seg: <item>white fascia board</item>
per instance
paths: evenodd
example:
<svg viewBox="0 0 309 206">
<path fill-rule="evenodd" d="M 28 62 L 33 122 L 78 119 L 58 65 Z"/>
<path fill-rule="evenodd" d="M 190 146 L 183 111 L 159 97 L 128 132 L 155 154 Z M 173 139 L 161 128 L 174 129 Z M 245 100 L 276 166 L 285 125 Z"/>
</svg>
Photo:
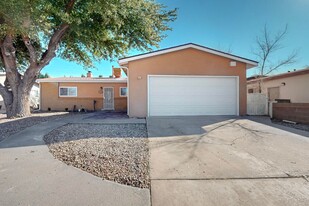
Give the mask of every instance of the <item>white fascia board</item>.
<svg viewBox="0 0 309 206">
<path fill-rule="evenodd" d="M 51 79 L 49 80 L 45 80 L 41 79 L 43 80 L 38 80 L 37 79 L 38 83 L 51 82 L 69 83 L 97 83 L 127 83 L 127 82 L 126 78 L 125 80 L 81 80 L 83 81 L 79 80 L 60 80 L 54 79 L 56 80 Z"/>
<path fill-rule="evenodd" d="M 150 57 L 164 54 L 168 53 L 185 49 L 192 48 L 209 53 L 224 57 L 241 62 L 248 64 L 247 67 L 247 68 L 251 68 L 256 66 L 259 64 L 255 62 L 245 59 L 239 57 L 224 53 L 214 50 L 203 47 L 193 44 L 187 44 L 189 45 L 185 45 L 173 48 L 163 50 L 151 53 L 145 54 L 143 56 L 143 54 L 136 56 L 126 58 L 118 60 L 119 65 L 124 65 L 131 61 Z"/>
</svg>

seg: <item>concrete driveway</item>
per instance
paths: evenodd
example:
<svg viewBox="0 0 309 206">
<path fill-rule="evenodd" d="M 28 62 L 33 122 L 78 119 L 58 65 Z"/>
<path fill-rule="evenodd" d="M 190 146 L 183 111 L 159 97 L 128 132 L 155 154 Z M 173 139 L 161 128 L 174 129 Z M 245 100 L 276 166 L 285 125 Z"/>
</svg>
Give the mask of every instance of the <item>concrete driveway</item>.
<svg viewBox="0 0 309 206">
<path fill-rule="evenodd" d="M 97 118 L 99 119 L 91 118 L 94 114 L 90 113 L 89 115 L 70 117 L 64 119 L 45 122 L 28 128 L 0 142 L 0 206 L 26 205 L 37 206 L 43 205 L 46 206 L 52 205 L 67 206 L 89 206 L 110 205 L 125 206 L 129 205 L 140 206 L 145 206 L 150 205 L 150 198 L 149 189 L 143 189 L 127 186 L 104 180 L 74 167 L 67 165 L 53 157 L 43 140 L 44 135 L 56 128 L 64 125 L 68 123 L 110 123 L 117 122 L 111 119 Z M 117 119 L 121 123 L 130 123 L 130 119 Z M 132 123 L 137 121 L 133 119 Z"/>
<path fill-rule="evenodd" d="M 204 116 L 200 117 L 158 118 L 148 118 L 147 123 L 150 140 L 150 161 L 151 191 L 152 205 L 275 205 L 307 205 L 309 201 L 309 184 L 307 176 L 309 172 L 309 142 L 308 133 L 303 136 L 276 128 L 268 121 L 259 122 L 247 119 L 240 119 L 233 117 Z"/>
</svg>

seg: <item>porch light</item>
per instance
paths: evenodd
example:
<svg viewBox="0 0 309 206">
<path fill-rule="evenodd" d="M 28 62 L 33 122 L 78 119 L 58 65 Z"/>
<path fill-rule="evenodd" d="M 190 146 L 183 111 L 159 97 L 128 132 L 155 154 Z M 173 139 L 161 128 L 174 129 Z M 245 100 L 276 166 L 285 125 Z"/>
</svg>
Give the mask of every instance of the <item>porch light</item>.
<svg viewBox="0 0 309 206">
<path fill-rule="evenodd" d="M 235 67 L 237 65 L 236 61 L 231 61 L 230 64 L 231 67 Z"/>
</svg>

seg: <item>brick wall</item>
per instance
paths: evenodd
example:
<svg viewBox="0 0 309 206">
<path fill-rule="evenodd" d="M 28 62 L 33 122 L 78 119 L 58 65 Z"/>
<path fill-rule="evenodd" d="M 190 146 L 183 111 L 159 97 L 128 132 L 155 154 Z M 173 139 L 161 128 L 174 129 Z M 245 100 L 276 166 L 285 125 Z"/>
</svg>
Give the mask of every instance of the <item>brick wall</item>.
<svg viewBox="0 0 309 206">
<path fill-rule="evenodd" d="M 294 122 L 309 124 L 309 103 L 274 103 L 273 106 L 273 118 L 281 120 L 285 120 L 296 121 Z"/>
</svg>

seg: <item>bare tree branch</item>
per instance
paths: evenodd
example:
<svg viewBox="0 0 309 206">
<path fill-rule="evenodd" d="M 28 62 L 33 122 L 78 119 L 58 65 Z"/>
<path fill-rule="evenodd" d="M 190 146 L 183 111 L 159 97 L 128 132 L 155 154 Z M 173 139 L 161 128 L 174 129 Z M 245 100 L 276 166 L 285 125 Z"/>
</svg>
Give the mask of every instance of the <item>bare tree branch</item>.
<svg viewBox="0 0 309 206">
<path fill-rule="evenodd" d="M 61 24 L 63 25 L 60 25 L 58 30 L 54 32 L 49 42 L 47 50 L 44 52 L 40 60 L 39 67 L 41 68 L 49 64 L 50 60 L 56 56 L 55 52 L 56 52 L 58 45 L 69 28 L 69 24 L 65 23 Z M 70 13 L 72 10 L 74 6 L 76 0 L 70 0 L 67 5 L 65 9 L 66 14 L 67 13 Z"/>
<path fill-rule="evenodd" d="M 273 38 L 271 35 L 267 27 L 267 25 L 265 25 L 261 36 L 256 38 L 256 42 L 257 48 L 255 52 L 253 52 L 259 59 L 260 64 L 259 69 L 259 74 L 262 76 L 270 73 L 278 69 L 283 66 L 292 64 L 296 61 L 297 53 L 295 52 L 291 54 L 285 59 L 280 61 L 276 64 L 274 65 L 270 65 L 271 63 L 271 55 L 275 53 L 277 51 L 283 48 L 282 43 L 287 33 L 288 28 L 286 24 L 285 28 L 281 31 L 279 31 Z"/>
<path fill-rule="evenodd" d="M 1 45 L 1 51 L 2 57 L 7 79 L 11 88 L 14 92 L 16 92 L 21 79 L 21 75 L 18 71 L 16 64 L 16 56 L 15 54 L 16 50 L 13 44 L 13 38 L 11 35 L 7 35 L 4 39 Z"/>
<path fill-rule="evenodd" d="M 62 24 L 56 32 L 54 33 L 49 42 L 47 50 L 44 52 L 41 58 L 39 65 L 41 68 L 47 65 L 50 61 L 50 60 L 56 56 L 56 52 L 58 45 L 66 32 L 69 28 L 69 25 L 67 24 Z"/>
<path fill-rule="evenodd" d="M 66 13 L 70 13 L 72 10 L 74 6 L 76 0 L 70 0 L 67 5 L 65 11 Z"/>
<path fill-rule="evenodd" d="M 288 57 L 273 64 L 271 60 L 271 56 L 277 51 L 283 48 L 282 43 L 282 42 L 287 34 L 287 32 L 288 28 L 286 24 L 285 28 L 281 31 L 277 32 L 277 34 L 273 36 L 271 34 L 268 29 L 266 24 L 265 24 L 261 35 L 256 38 L 256 51 L 253 52 L 254 55 L 256 55 L 260 63 L 259 66 L 259 75 L 256 77 L 262 77 L 271 73 L 272 72 L 277 70 L 284 66 L 290 65 L 294 63 L 295 63 L 298 53 L 296 52 L 291 53 Z M 260 83 L 259 81 L 259 90 L 261 93 L 261 87 L 262 79 Z"/>
<path fill-rule="evenodd" d="M 28 49 L 30 55 L 30 59 L 33 64 L 29 66 L 24 75 L 24 82 L 27 82 L 27 88 L 31 88 L 33 85 L 42 68 L 50 63 L 51 60 L 56 56 L 56 52 L 59 45 L 65 34 L 69 29 L 69 24 L 63 22 L 50 38 L 47 49 L 42 55 L 39 61 L 40 62 L 37 62 L 37 58 L 35 55 L 35 51 L 28 38 L 24 39 L 25 44 Z M 70 13 L 72 10 L 74 6 L 76 0 L 70 0 L 67 5 L 65 9 L 65 13 Z"/>
<path fill-rule="evenodd" d="M 267 72 L 268 73 L 263 74 L 266 75 L 267 75 L 274 71 L 275 71 L 282 66 L 287 65 L 289 65 L 295 63 L 296 59 L 298 55 L 298 54 L 299 53 L 295 52 L 291 54 L 286 58 L 287 59 L 281 60 L 274 66 L 269 68 Z"/>
<path fill-rule="evenodd" d="M 31 65 L 33 66 L 37 64 L 37 57 L 35 49 L 32 44 L 30 38 L 27 36 L 23 36 L 23 41 L 28 50 L 30 59 L 29 58 L 30 64 Z"/>
</svg>

